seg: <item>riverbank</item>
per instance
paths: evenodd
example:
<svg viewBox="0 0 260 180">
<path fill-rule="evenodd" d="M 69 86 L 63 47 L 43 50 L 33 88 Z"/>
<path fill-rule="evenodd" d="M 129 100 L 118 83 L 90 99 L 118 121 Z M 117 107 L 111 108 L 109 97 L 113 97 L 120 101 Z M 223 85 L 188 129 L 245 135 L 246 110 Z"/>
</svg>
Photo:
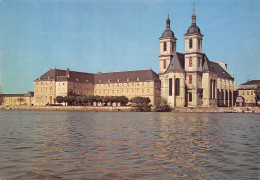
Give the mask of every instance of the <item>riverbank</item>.
<svg viewBox="0 0 260 180">
<path fill-rule="evenodd" d="M 120 111 L 127 112 L 131 111 L 131 107 L 129 106 L 122 106 L 118 107 L 106 106 L 101 107 L 91 106 L 13 106 L 9 107 L 5 106 L 0 106 L 1 111 L 2 110 L 25 110 L 46 111 L 101 111 L 110 112 L 108 111 L 116 112 Z M 172 112 L 209 112 L 230 113 L 260 113 L 260 107 L 209 107 L 202 107 L 198 108 L 186 107 L 177 107 L 179 108 L 174 108 L 173 107 Z"/>
</svg>

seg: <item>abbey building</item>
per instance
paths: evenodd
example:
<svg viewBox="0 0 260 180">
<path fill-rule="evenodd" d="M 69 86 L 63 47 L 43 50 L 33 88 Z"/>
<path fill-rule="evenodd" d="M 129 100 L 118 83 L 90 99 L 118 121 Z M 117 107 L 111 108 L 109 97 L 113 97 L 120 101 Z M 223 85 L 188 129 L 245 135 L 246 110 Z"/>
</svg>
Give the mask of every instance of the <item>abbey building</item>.
<svg viewBox="0 0 260 180">
<path fill-rule="evenodd" d="M 180 53 L 176 52 L 176 39 L 173 32 L 170 28 L 170 21 L 169 16 L 166 21 L 166 28 L 159 39 L 160 43 L 159 66 L 159 75 L 161 82 L 161 96 L 167 100 L 172 107 L 199 107 L 222 106 L 230 107 L 234 105 L 235 101 L 234 91 L 236 91 L 236 84 L 234 81 L 234 77 L 227 72 L 227 64 L 219 61 L 214 62 L 210 61 L 202 50 L 203 44 L 203 33 L 202 35 L 200 29 L 196 24 L 196 16 L 193 11 L 192 18 L 192 24 L 188 29 L 186 34 L 184 34 L 185 44 L 185 53 Z"/>
<path fill-rule="evenodd" d="M 37 106 L 42 106 L 55 103 L 54 99 L 58 96 L 66 96 L 70 94 L 79 95 L 117 96 L 125 96 L 129 98 L 138 96 L 149 97 L 153 106 L 159 102 L 161 97 L 166 99 L 169 105 L 173 107 L 197 107 L 224 106 L 229 107 L 234 105 L 236 86 L 233 75 L 230 75 L 227 71 L 227 64 L 219 61 L 214 62 L 209 60 L 203 50 L 203 36 L 199 28 L 196 24 L 196 16 L 193 11 L 192 18 L 192 24 L 184 35 L 185 45 L 185 53 L 176 52 L 177 39 L 175 37 L 173 32 L 170 27 L 170 21 L 169 16 L 166 21 L 166 28 L 159 40 L 159 72 L 158 74 L 151 70 L 143 70 L 93 74 L 91 73 L 79 72 L 67 70 L 51 69 L 34 81 L 34 100 L 33 104 Z"/>
</svg>

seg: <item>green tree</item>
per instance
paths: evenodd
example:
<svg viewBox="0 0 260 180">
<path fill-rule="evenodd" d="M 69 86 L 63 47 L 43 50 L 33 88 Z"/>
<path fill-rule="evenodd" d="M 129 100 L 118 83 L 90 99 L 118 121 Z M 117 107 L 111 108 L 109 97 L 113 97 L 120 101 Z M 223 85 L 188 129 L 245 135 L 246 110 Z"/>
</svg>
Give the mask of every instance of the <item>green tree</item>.
<svg viewBox="0 0 260 180">
<path fill-rule="evenodd" d="M 89 98 L 89 102 L 91 106 L 93 106 L 93 102 L 95 102 L 95 97 L 92 95 L 91 95 L 87 98 Z"/>
<path fill-rule="evenodd" d="M 58 102 L 56 103 L 62 103 L 64 101 L 64 97 L 62 96 L 58 96 L 54 99 Z"/>
<path fill-rule="evenodd" d="M 120 96 L 117 98 L 117 102 L 120 102 L 121 106 L 125 106 L 129 101 L 129 99 L 125 96 Z"/>
<path fill-rule="evenodd" d="M 171 108 L 168 104 L 166 99 L 162 98 L 161 98 L 159 102 L 156 104 L 155 111 L 158 112 L 170 112 L 171 110 Z"/>
<path fill-rule="evenodd" d="M 258 101 L 260 101 L 260 82 L 257 86 L 256 90 L 254 91 L 255 95 L 255 97 L 256 107 L 258 105 Z"/>
<path fill-rule="evenodd" d="M 82 96 L 81 99 L 82 104 L 84 104 L 86 106 L 89 101 L 89 100 L 88 96 Z"/>
<path fill-rule="evenodd" d="M 75 96 L 75 102 L 77 106 L 80 106 L 81 104 L 81 98 L 83 97 L 79 96 Z"/>
<path fill-rule="evenodd" d="M 151 102 L 149 97 L 134 97 L 130 99 L 131 104 L 132 102 L 131 106 L 133 107 L 132 110 L 135 111 L 142 111 L 147 112 L 151 110 L 151 105 L 148 104 Z"/>
</svg>

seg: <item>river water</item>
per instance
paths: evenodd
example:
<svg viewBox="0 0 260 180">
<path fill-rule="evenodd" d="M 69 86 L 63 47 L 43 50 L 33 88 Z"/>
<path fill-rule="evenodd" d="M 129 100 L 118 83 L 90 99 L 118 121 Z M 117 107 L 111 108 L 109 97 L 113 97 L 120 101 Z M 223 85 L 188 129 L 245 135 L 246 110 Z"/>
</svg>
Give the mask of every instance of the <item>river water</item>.
<svg viewBox="0 0 260 180">
<path fill-rule="evenodd" d="M 259 114 L 198 113 L 155 113 L 125 112 L 87 112 L 63 111 L 55 112 L 33 111 L 5 111 L 0 111 L 0 179 L 103 179 L 259 179 L 260 157 L 260 118 Z"/>
</svg>

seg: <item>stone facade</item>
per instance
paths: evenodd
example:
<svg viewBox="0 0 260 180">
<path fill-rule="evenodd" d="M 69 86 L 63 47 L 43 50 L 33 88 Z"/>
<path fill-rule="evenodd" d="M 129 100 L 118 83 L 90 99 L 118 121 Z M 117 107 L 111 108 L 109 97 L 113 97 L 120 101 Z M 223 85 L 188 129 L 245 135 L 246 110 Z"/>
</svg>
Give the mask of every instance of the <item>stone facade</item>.
<svg viewBox="0 0 260 180">
<path fill-rule="evenodd" d="M 5 106 L 17 106 L 21 105 L 26 106 L 32 106 L 34 103 L 34 94 L 33 92 L 29 92 L 26 94 L 3 94 L 3 97 L 4 99 L 2 104 Z"/>
<path fill-rule="evenodd" d="M 163 98 L 165 98 L 172 107 L 206 107 L 223 106 L 230 107 L 234 105 L 234 91 L 236 91 L 236 84 L 234 81 L 234 77 L 228 73 L 226 67 L 228 66 L 224 63 L 219 61 L 213 62 L 209 61 L 206 55 L 202 50 L 202 44 L 203 36 L 200 32 L 200 30 L 196 24 L 196 16 L 193 12 L 192 19 L 192 24 L 189 28 L 186 34 L 184 34 L 185 44 L 185 50 L 184 54 L 176 52 L 176 38 L 170 28 L 170 21 L 169 16 L 166 21 L 166 29 L 159 39 L 160 43 L 159 66 L 159 74 L 161 82 L 161 94 Z"/>
<path fill-rule="evenodd" d="M 71 71 L 67 70 L 51 69 L 40 77 L 34 81 L 35 97 L 36 98 L 35 105 L 38 106 L 44 106 L 48 104 L 54 104 L 54 98 L 58 96 L 79 95 L 83 95 L 90 96 L 88 95 L 109 96 L 125 96 L 130 99 L 137 96 L 149 97 L 153 106 L 160 100 L 160 82 L 158 74 L 157 74 L 151 70 L 127 71 L 122 72 L 102 73 L 95 74 L 79 72 Z"/>
<path fill-rule="evenodd" d="M 253 81 L 249 81 L 240 85 L 238 90 L 238 94 L 237 103 L 240 105 L 238 106 L 251 105 L 255 105 L 255 91 L 257 87 L 260 83 L 260 80 L 251 80 Z M 260 104 L 260 102 L 257 103 Z"/>
</svg>

